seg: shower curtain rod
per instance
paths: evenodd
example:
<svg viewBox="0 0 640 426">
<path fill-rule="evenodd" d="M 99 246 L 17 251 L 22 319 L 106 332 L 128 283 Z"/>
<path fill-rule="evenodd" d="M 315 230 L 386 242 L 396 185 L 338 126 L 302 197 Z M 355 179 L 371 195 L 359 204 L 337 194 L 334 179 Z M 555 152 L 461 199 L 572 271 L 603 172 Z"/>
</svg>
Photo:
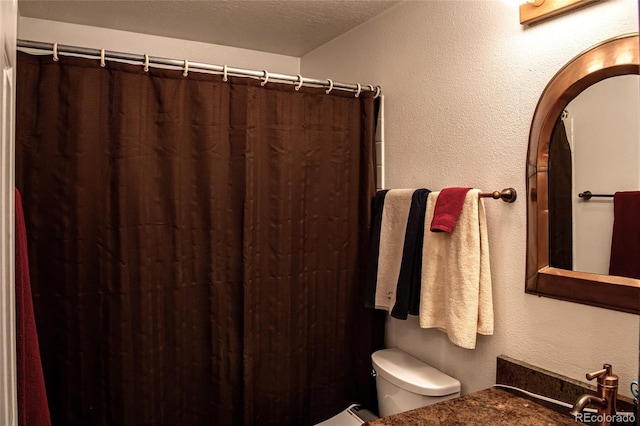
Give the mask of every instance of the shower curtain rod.
<svg viewBox="0 0 640 426">
<path fill-rule="evenodd" d="M 149 66 L 154 65 L 167 66 L 182 69 L 185 76 L 191 71 L 207 72 L 224 75 L 225 81 L 227 76 L 253 77 L 262 80 L 263 85 L 272 80 L 296 85 L 296 89 L 303 85 L 314 87 L 320 87 L 327 88 L 327 94 L 332 90 L 353 91 L 357 98 L 361 92 L 373 92 L 377 98 L 381 90 L 380 86 L 353 84 L 334 82 L 330 79 L 322 80 L 304 77 L 300 75 L 291 75 L 276 73 L 271 73 L 266 70 L 253 70 L 231 67 L 224 65 L 215 65 L 176 59 L 170 59 L 145 55 L 127 53 L 57 44 L 24 40 L 18 39 L 17 46 L 20 50 L 29 49 L 45 51 L 52 53 L 56 61 L 59 55 L 74 56 L 87 56 L 101 60 L 102 65 L 105 60 L 141 62 L 147 71 Z"/>
</svg>

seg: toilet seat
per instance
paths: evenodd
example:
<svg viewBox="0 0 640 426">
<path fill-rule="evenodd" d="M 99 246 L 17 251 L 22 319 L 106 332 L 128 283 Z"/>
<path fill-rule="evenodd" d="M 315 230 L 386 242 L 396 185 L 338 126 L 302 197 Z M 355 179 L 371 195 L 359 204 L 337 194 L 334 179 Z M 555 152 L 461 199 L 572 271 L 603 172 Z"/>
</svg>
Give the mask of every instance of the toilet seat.
<svg viewBox="0 0 640 426">
<path fill-rule="evenodd" d="M 359 404 L 352 404 L 344 410 L 336 415 L 314 426 L 360 426 L 366 422 L 377 418 L 379 418 L 366 409 L 362 409 Z"/>
</svg>

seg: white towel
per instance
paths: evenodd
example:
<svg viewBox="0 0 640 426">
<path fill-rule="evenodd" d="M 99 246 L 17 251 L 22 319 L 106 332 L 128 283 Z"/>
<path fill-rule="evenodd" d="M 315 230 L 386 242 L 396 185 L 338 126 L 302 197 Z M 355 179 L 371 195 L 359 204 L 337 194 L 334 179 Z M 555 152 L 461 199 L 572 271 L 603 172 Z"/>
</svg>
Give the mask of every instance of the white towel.
<svg viewBox="0 0 640 426">
<path fill-rule="evenodd" d="M 380 243 L 375 300 L 375 308 L 391 311 L 396 303 L 396 291 L 401 267 L 406 230 L 412 197 L 416 189 L 395 189 L 388 191 L 385 197 L 380 234 Z"/>
<path fill-rule="evenodd" d="M 492 290 L 486 218 L 483 201 L 479 196 L 481 190 L 473 189 L 467 193 L 457 225 L 451 234 L 430 232 L 428 228 L 432 220 L 438 192 L 433 192 L 429 195 L 425 220 L 425 231 L 422 266 L 422 281 L 419 320 L 421 328 L 438 328 L 447 333 L 449 340 L 456 345 L 468 349 L 474 349 L 476 344 L 476 334 L 489 335 L 493 334 L 493 315 Z"/>
</svg>

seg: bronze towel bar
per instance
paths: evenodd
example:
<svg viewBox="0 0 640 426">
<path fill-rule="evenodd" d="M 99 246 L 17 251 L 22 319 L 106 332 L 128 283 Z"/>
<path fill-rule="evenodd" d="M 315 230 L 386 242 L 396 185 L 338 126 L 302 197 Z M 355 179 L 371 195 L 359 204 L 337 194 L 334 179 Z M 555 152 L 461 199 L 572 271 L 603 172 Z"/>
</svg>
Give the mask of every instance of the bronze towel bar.
<svg viewBox="0 0 640 426">
<path fill-rule="evenodd" d="M 501 199 L 505 202 L 509 203 L 513 203 L 517 197 L 517 191 L 513 188 L 506 188 L 501 191 L 494 191 L 490 193 L 480 193 L 479 196 L 485 198 Z"/>
</svg>

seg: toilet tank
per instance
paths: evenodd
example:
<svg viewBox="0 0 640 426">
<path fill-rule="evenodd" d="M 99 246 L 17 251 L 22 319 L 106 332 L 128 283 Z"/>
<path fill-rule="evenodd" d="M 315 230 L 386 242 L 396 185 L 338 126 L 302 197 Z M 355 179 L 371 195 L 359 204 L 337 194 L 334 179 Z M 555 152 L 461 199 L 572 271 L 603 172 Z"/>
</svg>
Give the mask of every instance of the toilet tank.
<svg viewBox="0 0 640 426">
<path fill-rule="evenodd" d="M 396 348 L 392 348 L 378 351 L 372 354 L 372 363 L 375 372 L 379 411 L 379 416 L 383 417 L 457 397 L 460 395 L 461 382 Z"/>
</svg>

